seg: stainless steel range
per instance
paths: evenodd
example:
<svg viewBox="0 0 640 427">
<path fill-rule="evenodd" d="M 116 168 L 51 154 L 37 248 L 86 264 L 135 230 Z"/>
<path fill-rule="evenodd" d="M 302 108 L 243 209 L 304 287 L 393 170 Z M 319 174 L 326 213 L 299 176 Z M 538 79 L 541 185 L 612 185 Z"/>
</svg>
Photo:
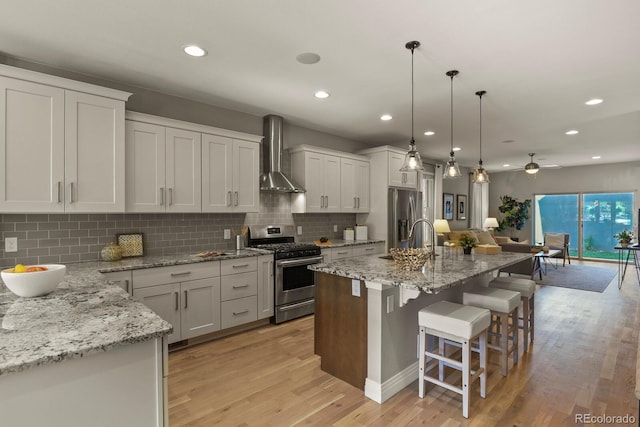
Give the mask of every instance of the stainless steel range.
<svg viewBox="0 0 640 427">
<path fill-rule="evenodd" d="M 249 231 L 249 246 L 274 252 L 274 261 L 275 315 L 273 321 L 279 323 L 313 313 L 315 308 L 315 272 L 308 270 L 307 266 L 312 264 L 321 263 L 323 259 L 320 248 L 312 244 L 295 243 L 294 225 L 270 225 L 268 226 L 250 226 Z"/>
</svg>

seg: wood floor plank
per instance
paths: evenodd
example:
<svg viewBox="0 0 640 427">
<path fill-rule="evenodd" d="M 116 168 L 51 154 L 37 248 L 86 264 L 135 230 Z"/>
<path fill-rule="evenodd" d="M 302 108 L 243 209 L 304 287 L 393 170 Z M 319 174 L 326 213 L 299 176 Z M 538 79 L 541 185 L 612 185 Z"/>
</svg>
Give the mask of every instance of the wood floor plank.
<svg viewBox="0 0 640 427">
<path fill-rule="evenodd" d="M 621 290 L 617 289 L 617 277 L 603 294 L 562 288 L 539 286 L 536 295 L 536 335 L 528 353 L 520 353 L 519 361 L 505 378 L 500 374 L 497 353 L 490 352 L 486 399 L 480 399 L 477 382 L 471 388 L 470 419 L 462 418 L 460 396 L 438 387 L 429 387 L 424 400 L 417 397 L 417 380 L 382 405 L 365 398 L 362 391 L 323 372 L 313 347 L 313 316 L 276 325 L 271 325 L 169 353 L 169 413 L 171 426 L 279 426 L 302 425 L 333 426 L 544 426 L 575 426 L 578 414 L 618 416 L 632 415 L 637 425 L 638 402 L 634 394 L 640 311 L 638 307 L 640 291 L 635 274 L 628 274 Z M 614 269 L 616 264 L 583 263 Z"/>
</svg>

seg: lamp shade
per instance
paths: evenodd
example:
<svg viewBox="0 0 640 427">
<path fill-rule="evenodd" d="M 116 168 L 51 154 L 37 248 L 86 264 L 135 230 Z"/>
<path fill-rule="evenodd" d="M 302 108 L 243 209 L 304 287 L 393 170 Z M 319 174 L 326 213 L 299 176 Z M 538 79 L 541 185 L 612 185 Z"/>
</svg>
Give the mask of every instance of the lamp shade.
<svg viewBox="0 0 640 427">
<path fill-rule="evenodd" d="M 495 228 L 499 227 L 499 225 L 497 219 L 492 217 L 489 217 L 485 219 L 484 224 L 484 228 Z"/>
<path fill-rule="evenodd" d="M 443 219 L 435 219 L 433 223 L 433 227 L 435 232 L 438 233 L 447 233 L 451 231 L 447 220 Z"/>
</svg>

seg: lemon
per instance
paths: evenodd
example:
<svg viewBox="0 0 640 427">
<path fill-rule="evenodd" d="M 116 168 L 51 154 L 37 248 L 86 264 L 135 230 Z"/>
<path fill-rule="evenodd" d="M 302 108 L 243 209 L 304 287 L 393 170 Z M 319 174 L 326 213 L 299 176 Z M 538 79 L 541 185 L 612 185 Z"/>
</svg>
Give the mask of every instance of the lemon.
<svg viewBox="0 0 640 427">
<path fill-rule="evenodd" d="M 26 272 L 26 269 L 24 265 L 22 264 L 17 264 L 14 268 L 13 272 L 16 273 L 22 273 Z"/>
</svg>

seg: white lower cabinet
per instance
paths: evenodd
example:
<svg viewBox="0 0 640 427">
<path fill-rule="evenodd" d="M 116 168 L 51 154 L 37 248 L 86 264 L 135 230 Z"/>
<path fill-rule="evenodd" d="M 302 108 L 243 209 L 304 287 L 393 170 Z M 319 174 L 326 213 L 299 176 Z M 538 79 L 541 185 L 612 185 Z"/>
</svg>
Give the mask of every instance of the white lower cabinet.
<svg viewBox="0 0 640 427">
<path fill-rule="evenodd" d="M 203 263 L 138 270 L 133 271 L 133 296 L 140 301 L 173 326 L 173 333 L 168 336 L 168 342 L 171 343 L 220 330 L 220 264 L 216 262 Z"/>
<path fill-rule="evenodd" d="M 385 249 L 384 243 L 374 243 L 376 244 L 358 245 L 353 247 L 353 257 L 372 255 L 384 253 Z"/>
<path fill-rule="evenodd" d="M 262 319 L 272 317 L 274 314 L 274 259 L 273 255 L 264 255 L 259 257 L 258 258 L 258 282 L 257 295 L 258 299 L 257 304 L 257 311 L 258 319 Z"/>
<path fill-rule="evenodd" d="M 362 256 L 372 255 L 384 253 L 384 243 L 370 243 L 372 244 L 367 244 L 348 246 L 329 248 L 322 248 L 322 254 L 325 263 L 334 261 Z"/>
<path fill-rule="evenodd" d="M 114 284 L 120 287 L 128 293 L 128 294 L 132 295 L 133 290 L 132 283 L 132 271 L 117 271 L 115 272 L 101 273 L 105 278 Z"/>
<path fill-rule="evenodd" d="M 228 328 L 259 319 L 257 314 L 258 262 L 256 257 L 248 258 L 225 260 L 221 261 L 221 324 L 223 329 Z"/>
</svg>

